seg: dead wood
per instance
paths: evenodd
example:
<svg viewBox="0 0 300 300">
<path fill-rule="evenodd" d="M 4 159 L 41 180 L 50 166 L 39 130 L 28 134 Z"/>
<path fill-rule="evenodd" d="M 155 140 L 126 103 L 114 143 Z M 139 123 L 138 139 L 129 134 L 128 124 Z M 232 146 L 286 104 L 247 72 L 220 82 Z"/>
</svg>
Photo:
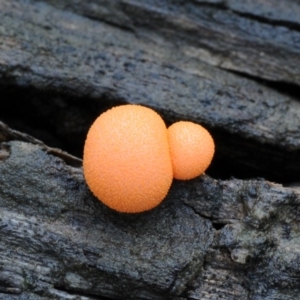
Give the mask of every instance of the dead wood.
<svg viewBox="0 0 300 300">
<path fill-rule="evenodd" d="M 234 175 L 248 178 L 258 176 L 287 182 L 299 180 L 300 162 L 300 108 L 296 93 L 281 92 L 282 82 L 293 83 L 284 87 L 299 91 L 299 3 L 290 0 L 287 6 L 274 1 L 224 1 L 220 0 L 170 1 L 50 1 L 0 0 L 0 87 L 1 91 L 0 118 L 19 128 L 21 133 L 0 122 L 0 299 L 168 299 L 299 299 L 299 192 L 297 187 L 290 188 L 264 180 L 216 179 L 206 176 L 187 182 L 175 182 L 167 198 L 159 208 L 145 214 L 123 215 L 110 211 L 91 195 L 84 181 L 79 159 L 57 148 L 51 147 L 25 133 L 30 132 L 62 147 L 66 141 L 71 152 L 79 155 L 88 126 L 101 111 L 120 103 L 134 103 L 150 106 L 162 114 L 167 124 L 180 119 L 190 120 L 207 125 L 216 140 L 217 152 L 210 174 L 218 178 Z M 253 79 L 242 78 L 241 74 L 251 75 Z"/>
<path fill-rule="evenodd" d="M 33 120 L 37 115 L 60 135 L 60 139 L 75 143 L 73 149 L 81 145 L 88 126 L 96 115 L 105 107 L 118 103 L 137 103 L 150 106 L 162 113 L 167 122 L 182 119 L 187 119 L 202 123 L 212 130 L 217 141 L 216 162 L 223 164 L 223 171 L 234 166 L 236 175 L 245 177 L 261 175 L 277 181 L 296 181 L 300 166 L 299 153 L 299 102 L 262 85 L 212 67 L 201 62 L 201 58 L 191 57 L 188 53 L 181 51 L 182 46 L 174 46 L 174 38 L 156 40 L 154 36 L 160 33 L 153 33 L 153 40 L 143 36 L 144 29 L 138 32 L 124 30 L 84 18 L 77 15 L 56 9 L 46 4 L 22 1 L 2 1 L 0 15 L 2 23 L 0 30 L 0 70 L 1 84 L 7 97 L 2 112 L 8 106 L 13 114 L 24 118 L 24 109 L 21 98 L 25 95 L 28 118 Z M 76 104 L 66 105 L 66 99 L 80 98 Z M 252 169 L 248 175 L 243 174 L 244 167 Z M 273 42 L 272 36 L 265 43 Z M 254 43 L 249 49 L 257 49 Z M 266 69 L 266 64 L 258 63 Z M 1 117 L 5 120 L 6 112 Z M 183 41 L 182 45 L 189 44 Z"/>
<path fill-rule="evenodd" d="M 275 297 L 279 299 L 296 299 L 299 292 L 298 278 L 299 274 L 299 194 L 296 189 L 290 189 L 261 180 L 215 180 L 205 176 L 189 182 L 175 182 L 167 198 L 161 206 L 149 212 L 135 215 L 122 215 L 109 210 L 93 197 L 86 186 L 80 169 L 69 166 L 60 158 L 46 152 L 41 146 L 19 141 L 2 142 L 0 170 L 1 237 L 0 241 L 1 257 L 1 269 L 0 276 L 2 299 L 57 299 L 94 299 L 93 295 L 116 299 L 120 298 L 149 299 L 182 298 L 193 299 L 248 299 L 263 299 Z"/>
<path fill-rule="evenodd" d="M 164 37 L 168 39 L 180 54 L 195 58 L 220 68 L 231 70 L 270 80 L 290 82 L 299 85 L 300 81 L 299 62 L 300 45 L 299 41 L 300 18 L 299 20 L 300 8 L 299 1 L 295 0 L 278 1 L 273 0 L 264 1 L 256 0 L 241 1 L 237 0 L 193 0 L 189 1 L 171 0 L 160 1 L 152 0 L 141 1 L 129 0 L 109 0 L 82 2 L 84 1 L 68 0 L 59 1 L 51 0 L 45 1 L 64 10 L 68 10 L 95 20 L 103 21 L 136 33 L 156 44 L 161 44 L 159 37 Z"/>
</svg>

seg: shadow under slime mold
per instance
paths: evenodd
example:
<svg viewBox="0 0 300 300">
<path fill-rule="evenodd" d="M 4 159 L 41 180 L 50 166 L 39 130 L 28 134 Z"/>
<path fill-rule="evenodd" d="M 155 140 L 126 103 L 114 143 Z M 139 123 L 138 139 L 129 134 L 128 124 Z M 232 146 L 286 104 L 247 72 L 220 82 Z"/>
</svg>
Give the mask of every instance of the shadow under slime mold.
<svg viewBox="0 0 300 300">
<path fill-rule="evenodd" d="M 86 134 L 94 119 L 101 113 L 114 106 L 127 103 L 125 101 L 105 96 L 101 99 L 85 99 L 51 91 L 41 91 L 34 88 L 17 88 L 13 84 L 5 86 L 1 85 L 0 89 L 2 96 L 0 107 L 0 119 L 13 128 L 29 134 L 41 140 L 50 146 L 60 148 L 81 158 Z M 216 153 L 211 165 L 207 170 L 207 174 L 215 178 L 226 179 L 233 177 L 244 179 L 259 177 L 273 181 L 287 184 L 299 180 L 297 175 L 300 171 L 300 157 L 298 151 L 289 151 L 278 146 L 262 144 L 253 139 L 230 133 L 223 129 L 206 126 L 213 136 L 216 144 Z M 167 124 L 175 121 L 179 118 L 168 111 L 160 110 L 160 113 Z"/>
</svg>

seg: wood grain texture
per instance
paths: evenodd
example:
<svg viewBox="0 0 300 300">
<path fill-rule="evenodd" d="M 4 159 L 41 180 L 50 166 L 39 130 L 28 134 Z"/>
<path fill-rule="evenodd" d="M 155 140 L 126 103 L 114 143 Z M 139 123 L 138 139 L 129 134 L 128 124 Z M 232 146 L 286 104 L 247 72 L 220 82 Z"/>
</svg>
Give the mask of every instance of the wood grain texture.
<svg viewBox="0 0 300 300">
<path fill-rule="evenodd" d="M 162 36 L 172 43 L 179 51 L 218 67 L 276 81 L 284 81 L 299 84 L 300 77 L 298 68 L 300 44 L 299 21 L 300 6 L 298 1 L 284 1 L 266 0 L 262 1 L 212 0 L 177 1 L 172 0 L 162 1 L 152 0 L 136 1 L 132 0 L 96 1 L 85 3 L 81 1 L 71 0 L 58 1 L 52 0 L 46 1 L 62 9 L 69 10 L 92 19 L 104 21 L 146 36 L 152 41 L 157 36 Z"/>
<path fill-rule="evenodd" d="M 210 221 L 198 216 L 193 209 L 181 203 L 175 186 L 169 197 L 160 208 L 147 213 L 132 215 L 124 215 L 112 212 L 92 196 L 85 183 L 81 169 L 70 167 L 60 159 L 43 151 L 40 146 L 13 141 L 4 144 L 9 155 L 0 164 L 1 180 L 1 250 L 2 282 L 6 283 L 7 293 L 11 289 L 17 293 L 41 288 L 41 294 L 48 293 L 50 298 L 55 296 L 53 289 L 58 293 L 62 289 L 92 295 L 99 295 L 114 298 L 160 298 L 164 295 L 179 295 L 185 290 L 186 286 L 200 271 L 206 251 L 213 239 L 213 229 Z"/>
<path fill-rule="evenodd" d="M 35 88 L 35 95 L 27 103 L 38 102 L 35 98 L 46 98 L 40 103 L 50 102 L 53 107 L 59 108 L 59 114 L 54 114 L 48 107 L 44 110 L 41 103 L 38 113 L 44 114 L 44 118 L 62 134 L 69 134 L 66 123 L 70 123 L 74 107 L 70 113 L 65 109 L 64 104 L 48 96 L 52 93 L 58 93 L 63 97 L 79 97 L 81 103 L 88 103 L 85 108 L 93 104 L 104 105 L 116 103 L 133 103 L 147 105 L 159 111 L 168 123 L 182 118 L 200 123 L 211 129 L 217 141 L 216 161 L 226 161 L 225 168 L 234 164 L 239 171 L 252 165 L 254 175 L 260 173 L 274 180 L 297 180 L 295 174 L 300 171 L 299 151 L 300 147 L 299 126 L 300 113 L 298 101 L 255 82 L 229 73 L 205 64 L 199 59 L 192 57 L 181 51 L 181 45 L 174 47 L 174 38 L 156 38 L 143 35 L 143 29 L 139 34 L 100 22 L 88 19 L 67 11 L 56 9 L 44 3 L 23 1 L 6 1 L 2 0 L 0 15 L 2 23 L 0 30 L 0 75 L 2 86 L 16 86 L 20 89 Z M 68 140 L 76 140 L 80 134 L 82 140 L 88 124 L 92 122 L 91 114 L 79 109 L 75 111 L 84 126 L 69 126 L 72 133 Z M 6 103 L 12 103 L 12 109 L 19 110 L 21 115 L 23 108 L 19 104 L 20 95 L 16 95 Z M 255 49 L 257 45 L 253 44 L 250 49 Z"/>
<path fill-rule="evenodd" d="M 232 300 L 299 299 L 299 203 L 300 199 L 298 183 L 289 188 L 291 181 L 299 182 L 300 160 L 300 110 L 297 92 L 299 87 L 299 1 L 255 0 L 251 1 L 219 0 L 164 1 L 104 0 L 92 1 L 66 0 L 58 1 L 0 0 L 0 119 L 17 126 L 20 132 L 0 121 L 0 299 L 10 300 L 91 299 L 121 299 Z M 210 174 L 191 181 L 174 181 L 170 193 L 161 206 L 145 214 L 125 215 L 111 211 L 94 198 L 84 182 L 80 159 L 60 149 L 46 145 L 45 141 L 62 146 L 67 143 L 71 152 L 79 155 L 88 126 L 99 113 L 112 106 L 121 103 L 142 104 L 157 110 L 168 124 L 181 119 L 202 123 L 210 129 L 215 139 L 217 152 Z M 293 88 L 297 93 L 283 92 L 279 86 L 285 83 L 286 89 Z M 228 178 L 230 174 L 242 174 L 243 179 Z M 285 182 L 285 186 L 257 177 Z M 43 142 L 27 133 L 42 137 Z"/>
<path fill-rule="evenodd" d="M 24 142 L 11 141 L 2 144 L 1 152 L 6 151 L 6 157 L 1 156 L 0 170 L 1 242 L 1 269 L 0 276 L 2 299 L 25 299 L 30 295 L 31 299 L 74 299 L 70 295 L 77 295 L 83 299 L 94 299 L 92 295 L 116 299 L 120 298 L 149 299 L 164 299 L 171 296 L 176 299 L 183 295 L 185 299 L 211 299 L 215 297 L 226 299 L 272 299 L 275 295 L 279 299 L 288 299 L 299 292 L 298 282 L 299 270 L 299 193 L 297 189 L 286 188 L 261 180 L 215 180 L 206 176 L 187 182 L 174 182 L 170 193 L 161 206 L 148 213 L 133 215 L 123 215 L 111 211 L 92 196 L 85 184 L 81 170 L 67 165 L 62 159 L 47 153 L 39 146 Z M 219 230 L 214 229 L 217 223 Z"/>
</svg>

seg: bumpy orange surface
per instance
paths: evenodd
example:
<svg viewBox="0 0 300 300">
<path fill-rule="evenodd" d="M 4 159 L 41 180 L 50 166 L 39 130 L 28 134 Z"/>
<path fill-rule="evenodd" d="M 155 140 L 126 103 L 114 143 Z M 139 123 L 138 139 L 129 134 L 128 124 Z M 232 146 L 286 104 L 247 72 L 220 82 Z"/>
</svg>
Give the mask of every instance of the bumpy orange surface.
<svg viewBox="0 0 300 300">
<path fill-rule="evenodd" d="M 121 212 L 134 213 L 145 211 L 151 209 L 159 204 L 167 194 L 173 179 L 173 174 L 168 142 L 167 130 L 163 120 L 157 113 L 148 108 L 136 105 L 122 105 L 111 109 L 99 116 L 89 130 L 85 144 L 83 162 L 84 176 L 89 187 L 96 197 L 111 208 Z"/>
<path fill-rule="evenodd" d="M 176 179 L 186 180 L 194 178 L 202 174 L 209 166 L 213 157 L 215 149 L 214 142 L 208 131 L 200 125 L 191 122 L 181 121 L 171 125 L 168 129 L 169 144 L 173 168 L 173 174 Z"/>
</svg>

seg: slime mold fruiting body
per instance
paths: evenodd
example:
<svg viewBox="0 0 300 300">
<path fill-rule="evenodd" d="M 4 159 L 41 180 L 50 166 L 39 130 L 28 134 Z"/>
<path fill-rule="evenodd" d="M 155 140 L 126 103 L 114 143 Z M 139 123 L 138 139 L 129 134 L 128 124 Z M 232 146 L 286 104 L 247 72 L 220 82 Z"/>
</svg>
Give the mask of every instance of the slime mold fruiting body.
<svg viewBox="0 0 300 300">
<path fill-rule="evenodd" d="M 91 127 L 88 133 L 84 149 L 83 169 L 87 183 L 94 195 L 111 208 L 121 212 L 134 213 L 148 210 L 158 205 L 167 194 L 172 182 L 173 174 L 171 160 L 169 153 L 167 130 L 165 124 L 162 119 L 157 113 L 150 109 L 142 106 L 132 105 L 123 105 L 111 109 L 99 116 Z"/>
<path fill-rule="evenodd" d="M 113 108 L 100 115 L 89 129 L 84 148 L 83 164 L 84 176 L 89 187 L 95 196 L 109 207 L 119 212 L 134 213 L 146 211 L 155 207 L 164 199 L 168 192 L 174 176 L 177 179 L 191 179 L 203 173 L 210 163 L 214 153 L 214 144 L 210 135 L 202 126 L 189 122 L 177 122 L 167 129 L 163 120 L 156 112 L 149 108 L 137 105 L 122 105 Z"/>
</svg>

